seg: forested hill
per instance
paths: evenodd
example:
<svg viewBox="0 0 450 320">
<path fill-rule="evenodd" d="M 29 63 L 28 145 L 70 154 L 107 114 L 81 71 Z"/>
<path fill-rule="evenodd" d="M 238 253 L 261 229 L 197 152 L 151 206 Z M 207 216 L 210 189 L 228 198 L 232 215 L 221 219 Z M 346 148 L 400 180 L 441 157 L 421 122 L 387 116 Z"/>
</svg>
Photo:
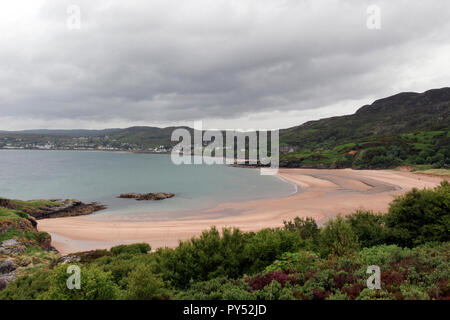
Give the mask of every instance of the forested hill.
<svg viewBox="0 0 450 320">
<path fill-rule="evenodd" d="M 284 156 L 284 165 L 290 166 L 387 167 L 402 164 L 433 164 L 439 167 L 445 166 L 449 158 L 450 100 L 450 88 L 441 88 L 427 91 L 423 93 L 402 93 L 376 101 L 372 104 L 361 107 L 355 114 L 312 121 L 299 126 L 280 131 L 280 143 L 292 152 Z"/>
<path fill-rule="evenodd" d="M 299 126 L 281 131 L 282 141 L 288 144 L 303 146 L 314 145 L 318 143 L 327 143 L 331 145 L 335 142 L 348 141 L 375 135 L 391 135 L 426 130 L 448 130 L 450 126 L 450 88 L 432 90 L 422 93 L 402 93 L 376 101 L 372 104 L 361 107 L 355 114 L 312 121 Z"/>
</svg>

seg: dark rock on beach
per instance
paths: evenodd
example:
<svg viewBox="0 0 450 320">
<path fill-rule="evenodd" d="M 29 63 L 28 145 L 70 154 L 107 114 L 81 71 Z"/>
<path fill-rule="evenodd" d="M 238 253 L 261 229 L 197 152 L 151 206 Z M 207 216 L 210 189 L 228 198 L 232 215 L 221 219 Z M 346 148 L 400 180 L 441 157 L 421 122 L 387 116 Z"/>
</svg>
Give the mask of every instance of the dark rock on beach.
<svg viewBox="0 0 450 320">
<path fill-rule="evenodd" d="M 161 200 L 174 197 L 174 193 L 148 193 L 144 194 L 136 193 L 124 193 L 126 194 L 122 194 L 117 198 L 131 198 L 135 199 L 139 201 L 146 200 Z"/>
<path fill-rule="evenodd" d="M 62 200 L 58 199 L 47 200 L 53 204 L 51 205 L 45 205 L 45 204 L 34 206 L 27 205 L 27 201 L 21 204 L 9 199 L 0 198 L 0 207 L 21 211 L 31 216 L 27 218 L 34 228 L 37 224 L 36 220 L 50 218 L 68 217 L 71 216 L 87 215 L 106 208 L 106 206 L 93 202 L 87 204 L 77 200 L 69 199 Z"/>
<path fill-rule="evenodd" d="M 86 215 L 91 214 L 91 213 L 102 210 L 106 208 L 106 206 L 99 204 L 95 202 L 87 204 L 77 200 L 66 199 L 68 200 L 51 200 L 62 203 L 58 206 L 50 207 L 46 210 L 38 212 L 26 212 L 37 219 L 55 218 L 64 217 Z"/>
</svg>

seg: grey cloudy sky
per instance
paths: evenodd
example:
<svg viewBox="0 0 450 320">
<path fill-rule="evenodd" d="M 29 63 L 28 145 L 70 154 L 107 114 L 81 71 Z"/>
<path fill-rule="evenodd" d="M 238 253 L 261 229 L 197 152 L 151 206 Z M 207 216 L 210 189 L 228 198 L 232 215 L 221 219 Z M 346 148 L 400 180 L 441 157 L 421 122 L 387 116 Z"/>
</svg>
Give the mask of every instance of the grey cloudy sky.
<svg viewBox="0 0 450 320">
<path fill-rule="evenodd" d="M 403 91 L 421 91 L 450 85 L 450 0 L 387 0 L 383 1 L 345 0 L 151 0 L 144 1 L 87 0 L 17 0 L 0 5 L 0 130 L 40 128 L 92 128 L 125 127 L 135 125 L 163 126 L 184 124 L 191 125 L 193 120 L 203 120 L 206 128 L 281 128 L 297 125 L 309 120 L 352 113 L 359 107 L 376 99 Z M 371 30 L 366 27 L 368 5 L 377 5 L 381 10 L 381 30 Z M 69 5 L 79 6 L 81 14 L 81 29 L 69 28 L 67 23 L 76 21 Z"/>
</svg>

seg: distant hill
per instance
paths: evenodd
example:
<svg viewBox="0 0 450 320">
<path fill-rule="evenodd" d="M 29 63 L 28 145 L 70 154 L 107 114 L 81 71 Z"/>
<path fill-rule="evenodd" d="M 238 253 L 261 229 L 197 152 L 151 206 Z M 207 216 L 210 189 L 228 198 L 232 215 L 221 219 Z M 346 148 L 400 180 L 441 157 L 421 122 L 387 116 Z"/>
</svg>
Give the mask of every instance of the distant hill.
<svg viewBox="0 0 450 320">
<path fill-rule="evenodd" d="M 111 134 L 111 139 L 116 139 L 121 142 L 133 144 L 146 147 L 157 147 L 161 145 L 168 146 L 172 146 L 178 143 L 171 141 L 171 135 L 174 130 L 181 128 L 186 129 L 192 133 L 193 129 L 184 126 L 178 127 L 169 127 L 163 128 L 151 127 L 138 126 L 122 129 Z"/>
<path fill-rule="evenodd" d="M 23 134 L 46 135 L 59 135 L 80 136 L 84 136 L 101 135 L 110 134 L 119 131 L 123 129 L 113 128 L 115 129 L 94 130 L 78 129 L 69 130 L 63 129 L 39 129 L 31 130 L 9 131 L 0 131 L 1 134 Z"/>
<path fill-rule="evenodd" d="M 360 108 L 355 114 L 310 121 L 295 127 L 280 130 L 281 165 L 289 167 L 327 167 L 382 168 L 400 165 L 428 165 L 441 168 L 449 166 L 450 152 L 449 138 L 450 120 L 450 88 L 428 90 L 423 93 L 405 92 L 381 99 Z M 18 144 L 26 148 L 30 146 L 49 144 L 58 148 L 73 147 L 79 145 L 89 148 L 111 148 L 123 150 L 147 149 L 162 146 L 170 147 L 177 143 L 171 141 L 171 133 L 178 128 L 184 128 L 192 132 L 193 128 L 183 127 L 171 127 L 163 128 L 139 126 L 122 129 L 86 130 L 30 130 L 11 132 L 0 131 L 0 147 L 10 145 Z"/>
</svg>

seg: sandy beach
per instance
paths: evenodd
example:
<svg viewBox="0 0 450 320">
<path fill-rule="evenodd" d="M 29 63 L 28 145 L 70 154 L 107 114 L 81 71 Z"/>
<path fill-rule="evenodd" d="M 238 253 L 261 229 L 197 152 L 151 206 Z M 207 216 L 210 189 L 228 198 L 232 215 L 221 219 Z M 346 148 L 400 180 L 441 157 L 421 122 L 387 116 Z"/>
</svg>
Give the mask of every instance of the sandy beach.
<svg viewBox="0 0 450 320">
<path fill-rule="evenodd" d="M 85 216 L 38 220 L 38 230 L 49 232 L 52 236 L 52 244 L 63 254 L 110 247 L 121 243 L 148 242 L 153 249 L 166 246 L 173 247 L 181 240 L 189 239 L 214 225 L 219 228 L 226 227 L 237 227 L 244 231 L 255 231 L 263 228 L 282 226 L 283 221 L 297 217 L 313 217 L 320 224 L 339 214 L 345 215 L 360 209 L 372 210 L 376 212 L 386 212 L 389 204 L 396 195 L 402 194 L 414 188 L 435 187 L 443 178 L 407 172 L 388 170 L 353 170 L 279 169 L 279 177 L 297 185 L 299 189 L 298 193 L 283 198 L 231 203 L 224 203 L 206 210 L 201 214 L 179 220 L 151 222 L 116 221 L 112 220 L 101 221 Z"/>
</svg>

